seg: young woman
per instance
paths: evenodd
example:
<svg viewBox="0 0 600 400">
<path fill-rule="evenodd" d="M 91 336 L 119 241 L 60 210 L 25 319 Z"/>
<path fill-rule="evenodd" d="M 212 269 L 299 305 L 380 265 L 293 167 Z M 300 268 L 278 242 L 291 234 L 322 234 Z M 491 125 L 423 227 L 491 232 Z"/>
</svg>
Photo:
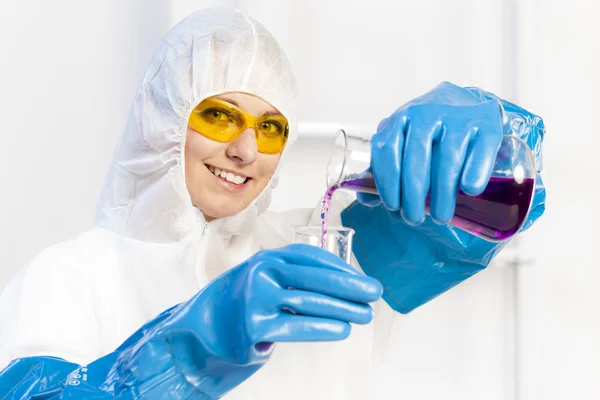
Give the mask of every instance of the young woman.
<svg viewBox="0 0 600 400">
<path fill-rule="evenodd" d="M 99 202 L 96 228 L 41 252 L 5 289 L 0 304 L 0 357 L 2 397 L 85 398 L 190 398 L 289 399 L 377 399 L 372 350 L 393 334 L 385 320 L 392 315 L 394 287 L 404 286 L 405 293 L 431 297 L 447 289 L 438 284 L 437 293 L 425 292 L 391 276 L 363 273 L 365 258 L 357 257 L 353 267 L 318 247 L 291 244 L 291 227 L 318 221 L 318 210 L 297 210 L 281 214 L 266 212 L 271 194 L 280 166 L 296 137 L 296 82 L 284 53 L 265 27 L 238 11 L 221 9 L 199 11 L 179 23 L 163 40 L 143 79 Z M 352 208 L 353 221 L 376 221 L 371 226 L 405 230 L 415 244 L 428 242 L 431 251 L 396 250 L 390 236 L 382 236 L 379 251 L 420 268 L 447 263 L 449 279 L 459 280 L 449 267 L 482 268 L 502 245 L 490 244 L 446 226 L 453 212 L 458 186 L 474 196 L 485 189 L 504 129 L 502 101 L 487 93 L 445 83 L 403 107 L 381 123 L 373 139 L 373 171 L 381 197 L 361 195 Z M 424 239 L 418 228 L 425 219 L 424 200 L 430 191 L 432 199 L 430 232 L 442 232 Z M 334 221 L 350 210 L 348 201 L 333 206 Z M 377 228 L 356 225 L 357 233 L 378 237 Z M 374 210 L 396 217 L 372 219 Z M 384 260 L 372 258 L 369 265 L 377 267 Z M 457 242 L 471 249 L 461 255 Z M 529 223 L 542 213 L 538 207 Z M 442 238 L 449 231 L 454 241 Z M 380 301 L 384 288 L 389 297 Z M 527 114 L 516 107 L 511 112 Z"/>
</svg>

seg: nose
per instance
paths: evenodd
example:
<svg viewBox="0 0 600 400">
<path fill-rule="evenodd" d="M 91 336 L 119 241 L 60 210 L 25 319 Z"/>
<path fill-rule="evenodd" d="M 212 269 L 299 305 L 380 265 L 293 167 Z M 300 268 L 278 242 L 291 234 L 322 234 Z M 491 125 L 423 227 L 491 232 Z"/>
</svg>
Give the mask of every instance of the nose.
<svg viewBox="0 0 600 400">
<path fill-rule="evenodd" d="M 237 138 L 229 144 L 226 151 L 226 155 L 231 159 L 242 164 L 250 164 L 256 160 L 258 153 L 256 138 L 254 130 L 250 128 L 248 128 Z"/>
</svg>

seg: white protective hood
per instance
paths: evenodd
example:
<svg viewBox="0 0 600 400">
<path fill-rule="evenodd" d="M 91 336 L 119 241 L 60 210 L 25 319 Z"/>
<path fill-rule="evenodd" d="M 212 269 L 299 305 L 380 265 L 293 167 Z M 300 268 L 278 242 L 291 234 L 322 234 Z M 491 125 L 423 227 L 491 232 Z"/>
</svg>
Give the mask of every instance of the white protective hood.
<svg viewBox="0 0 600 400">
<path fill-rule="evenodd" d="M 196 12 L 183 20 L 164 37 L 145 75 L 132 107 L 123 136 L 114 158 L 106 184 L 98 205 L 97 224 L 120 235 L 148 242 L 172 243 L 180 240 L 205 220 L 193 206 L 186 187 L 183 158 L 187 121 L 193 108 L 207 97 L 233 91 L 245 92 L 262 98 L 286 116 L 290 124 L 289 140 L 281 160 L 297 136 L 296 109 L 296 81 L 287 58 L 275 39 L 261 24 L 242 13 L 231 9 L 210 9 Z M 273 179 L 260 196 L 243 212 L 231 218 L 218 220 L 210 224 L 222 234 L 235 234 L 240 232 L 269 206 L 270 192 L 277 179 Z"/>
</svg>

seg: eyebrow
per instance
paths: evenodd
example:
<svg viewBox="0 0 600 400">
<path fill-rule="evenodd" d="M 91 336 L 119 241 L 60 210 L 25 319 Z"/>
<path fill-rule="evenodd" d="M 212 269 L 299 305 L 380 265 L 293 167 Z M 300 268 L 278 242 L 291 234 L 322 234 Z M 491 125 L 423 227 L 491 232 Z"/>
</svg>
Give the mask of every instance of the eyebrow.
<svg viewBox="0 0 600 400">
<path fill-rule="evenodd" d="M 276 111 L 268 111 L 263 113 L 259 116 L 277 116 L 282 115 L 280 112 Z M 222 98 L 222 100 L 234 105 L 239 108 L 242 108 L 237 101 L 227 98 Z"/>
</svg>

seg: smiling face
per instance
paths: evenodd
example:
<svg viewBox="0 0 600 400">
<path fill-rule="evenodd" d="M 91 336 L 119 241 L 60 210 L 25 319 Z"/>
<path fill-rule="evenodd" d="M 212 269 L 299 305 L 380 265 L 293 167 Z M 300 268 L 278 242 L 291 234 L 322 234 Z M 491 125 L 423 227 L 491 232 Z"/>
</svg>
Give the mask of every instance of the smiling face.
<svg viewBox="0 0 600 400">
<path fill-rule="evenodd" d="M 185 149 L 185 162 L 186 184 L 194 206 L 202 211 L 207 221 L 233 216 L 248 207 L 267 185 L 274 173 L 281 158 L 281 152 L 270 154 L 259 152 L 255 125 L 246 127 L 240 135 L 230 142 L 221 142 L 210 139 L 188 125 Z M 279 123 L 281 116 L 276 109 L 262 99 L 243 93 L 228 93 L 214 98 L 234 106 L 246 113 L 256 117 L 270 116 L 259 125 L 268 133 L 284 127 Z M 209 122 L 216 123 L 222 120 L 226 122 L 230 121 L 227 116 L 230 110 L 225 106 L 222 110 L 211 108 L 206 118 L 212 118 Z"/>
</svg>

